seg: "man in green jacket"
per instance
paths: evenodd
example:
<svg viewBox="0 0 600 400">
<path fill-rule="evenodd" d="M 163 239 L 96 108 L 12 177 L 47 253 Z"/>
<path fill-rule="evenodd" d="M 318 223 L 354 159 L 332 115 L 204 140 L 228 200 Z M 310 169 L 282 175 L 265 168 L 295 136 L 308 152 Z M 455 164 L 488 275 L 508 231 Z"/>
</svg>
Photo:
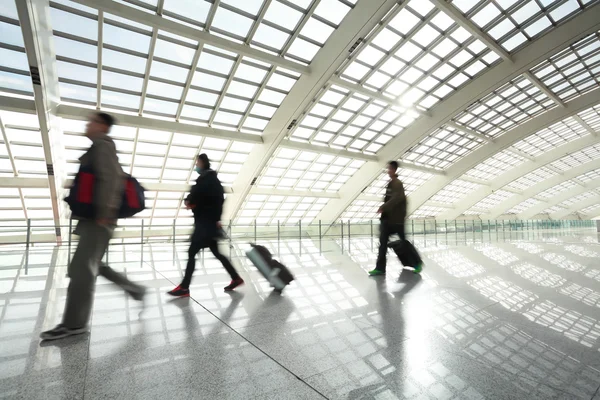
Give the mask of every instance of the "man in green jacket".
<svg viewBox="0 0 600 400">
<path fill-rule="evenodd" d="M 380 223 L 380 240 L 378 256 L 375 269 L 369 272 L 370 276 L 384 275 L 386 272 L 387 244 L 391 235 L 397 234 L 403 242 L 406 240 L 404 227 L 407 210 L 407 202 L 403 184 L 398 178 L 397 172 L 399 165 L 397 161 L 390 161 L 387 165 L 387 173 L 391 180 L 387 185 L 384 203 L 377 212 L 381 214 Z M 410 265 L 415 268 L 415 273 L 420 273 L 422 269 L 422 263 L 420 257 L 410 242 L 406 242 L 406 250 L 408 259 L 414 260 L 414 265 Z M 402 254 L 397 253 L 398 256 L 404 258 Z"/>
<path fill-rule="evenodd" d="M 108 134 L 115 121 L 109 114 L 98 112 L 91 114 L 86 129 L 86 137 L 92 141 L 92 145 L 80 159 L 81 166 L 91 167 L 94 172 L 94 189 L 95 219 L 79 219 L 75 232 L 79 237 L 79 242 L 68 269 L 69 283 L 65 307 L 61 324 L 50 330 L 40 333 L 41 340 L 55 340 L 87 332 L 92 309 L 96 279 L 99 274 L 124 289 L 134 300 L 142 301 L 146 291 L 144 287 L 129 280 L 125 275 L 113 270 L 107 265 L 101 262 L 103 256 L 107 249 L 117 223 L 118 211 L 121 204 L 125 176 L 119 163 L 115 144 Z"/>
</svg>

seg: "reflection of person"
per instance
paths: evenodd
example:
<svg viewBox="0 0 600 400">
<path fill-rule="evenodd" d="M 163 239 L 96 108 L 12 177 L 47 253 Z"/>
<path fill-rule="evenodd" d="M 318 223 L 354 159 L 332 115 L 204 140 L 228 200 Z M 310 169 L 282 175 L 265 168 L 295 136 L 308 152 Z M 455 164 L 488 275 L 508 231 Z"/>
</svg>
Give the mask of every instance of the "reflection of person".
<svg viewBox="0 0 600 400">
<path fill-rule="evenodd" d="M 369 272 L 370 276 L 384 275 L 386 271 L 387 247 L 388 242 L 391 235 L 397 234 L 402 241 L 406 241 L 404 224 L 407 212 L 407 202 L 403 184 L 398 178 L 397 172 L 399 165 L 397 161 L 390 161 L 387 166 L 387 171 L 388 175 L 391 179 L 387 186 L 384 203 L 377 212 L 381 213 L 379 247 L 377 260 L 375 269 Z M 406 247 L 408 252 L 410 252 L 410 258 L 416 259 L 415 269 L 415 273 L 420 273 L 422 269 L 422 263 L 420 257 L 412 245 Z"/>
<path fill-rule="evenodd" d="M 110 115 L 103 113 L 94 113 L 90 118 L 86 128 L 86 136 L 94 143 L 80 159 L 81 165 L 92 168 L 94 175 L 94 199 L 96 220 L 80 219 L 75 232 L 80 236 L 77 248 L 68 268 L 69 283 L 65 308 L 62 323 L 51 330 L 42 333 L 40 337 L 44 340 L 53 340 L 87 332 L 95 288 L 96 275 L 101 275 L 123 288 L 136 300 L 142 300 L 145 293 L 145 288 L 128 280 L 125 276 L 113 270 L 101 262 L 102 256 L 106 251 L 116 225 L 118 210 L 121 204 L 123 189 L 124 175 L 118 160 L 115 144 L 108 134 L 115 121 Z"/>
<path fill-rule="evenodd" d="M 231 283 L 225 287 L 225 291 L 230 291 L 245 283 L 235 269 L 230 260 L 219 251 L 217 240 L 221 232 L 220 220 L 224 201 L 224 191 L 215 171 L 210 168 L 210 162 L 206 154 L 200 154 L 196 161 L 196 172 L 200 173 L 185 202 L 186 209 L 192 209 L 194 216 L 194 231 L 191 238 L 191 242 L 188 252 L 188 260 L 184 277 L 180 285 L 167 293 L 173 296 L 180 297 L 187 297 L 190 293 L 189 288 L 195 268 L 195 257 L 200 250 L 208 247 L 216 258 L 221 262 L 231 277 Z"/>
</svg>

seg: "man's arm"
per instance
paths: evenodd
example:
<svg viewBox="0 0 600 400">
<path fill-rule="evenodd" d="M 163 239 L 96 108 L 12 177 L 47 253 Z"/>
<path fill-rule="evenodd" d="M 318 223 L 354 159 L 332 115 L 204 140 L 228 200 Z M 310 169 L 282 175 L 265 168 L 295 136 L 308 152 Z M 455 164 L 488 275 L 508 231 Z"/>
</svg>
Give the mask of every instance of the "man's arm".
<svg viewBox="0 0 600 400">
<path fill-rule="evenodd" d="M 402 182 L 398 180 L 399 181 L 392 182 L 391 191 L 391 195 L 390 199 L 381 206 L 381 211 L 386 212 L 390 211 L 400 206 L 406 199 L 404 188 Z"/>
<path fill-rule="evenodd" d="M 123 192 L 124 178 L 121 167 L 119 164 L 115 149 L 111 142 L 99 140 L 94 145 L 92 156 L 92 164 L 96 181 L 95 184 L 96 220 L 105 222 L 117 220 L 118 212 L 121 205 Z"/>
</svg>

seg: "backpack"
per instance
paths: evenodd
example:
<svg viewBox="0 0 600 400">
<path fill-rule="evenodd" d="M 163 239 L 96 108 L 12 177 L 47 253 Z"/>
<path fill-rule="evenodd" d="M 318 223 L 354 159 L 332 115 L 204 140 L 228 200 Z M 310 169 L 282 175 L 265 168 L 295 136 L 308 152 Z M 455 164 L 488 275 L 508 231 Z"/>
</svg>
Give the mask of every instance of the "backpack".
<svg viewBox="0 0 600 400">
<path fill-rule="evenodd" d="M 96 212 L 94 202 L 94 194 L 95 176 L 92 169 L 88 167 L 81 167 L 76 176 L 68 196 L 64 200 L 69 206 L 72 212 L 73 216 L 80 218 L 93 219 Z M 121 204 L 118 213 L 117 218 L 126 218 L 131 217 L 145 209 L 145 190 L 137 180 L 129 174 L 125 174 L 125 181 Z"/>
</svg>

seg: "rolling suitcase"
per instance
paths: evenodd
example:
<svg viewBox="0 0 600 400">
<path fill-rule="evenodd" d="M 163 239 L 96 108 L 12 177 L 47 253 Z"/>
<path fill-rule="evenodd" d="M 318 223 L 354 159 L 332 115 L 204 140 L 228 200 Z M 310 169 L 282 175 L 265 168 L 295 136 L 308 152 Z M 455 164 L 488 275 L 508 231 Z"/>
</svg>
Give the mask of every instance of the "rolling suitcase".
<svg viewBox="0 0 600 400">
<path fill-rule="evenodd" d="M 395 252 L 403 266 L 416 268 L 422 261 L 417 251 L 409 240 L 397 240 L 388 243 L 387 247 L 390 248 Z"/>
<path fill-rule="evenodd" d="M 286 286 L 294 280 L 294 278 L 290 271 L 284 265 L 272 258 L 272 255 L 266 247 L 259 245 L 251 244 L 252 248 L 245 253 L 250 260 L 267 280 L 276 291 L 281 293 Z"/>
</svg>

